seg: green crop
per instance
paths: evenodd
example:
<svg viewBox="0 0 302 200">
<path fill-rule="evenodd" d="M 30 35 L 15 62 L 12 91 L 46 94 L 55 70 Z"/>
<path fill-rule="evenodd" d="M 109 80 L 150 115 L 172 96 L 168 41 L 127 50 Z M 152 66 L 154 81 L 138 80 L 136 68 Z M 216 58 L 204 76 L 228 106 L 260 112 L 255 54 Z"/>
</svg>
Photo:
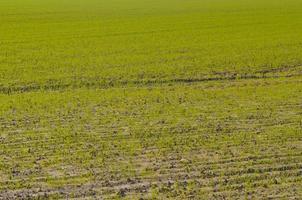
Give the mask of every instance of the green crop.
<svg viewBox="0 0 302 200">
<path fill-rule="evenodd" d="M 60 199 L 64 198 L 129 199 L 259 199 L 264 198 L 299 199 L 302 195 L 302 22 L 302 1 L 294 0 L 89 0 L 1 0 L 0 5 L 0 199 Z"/>
</svg>

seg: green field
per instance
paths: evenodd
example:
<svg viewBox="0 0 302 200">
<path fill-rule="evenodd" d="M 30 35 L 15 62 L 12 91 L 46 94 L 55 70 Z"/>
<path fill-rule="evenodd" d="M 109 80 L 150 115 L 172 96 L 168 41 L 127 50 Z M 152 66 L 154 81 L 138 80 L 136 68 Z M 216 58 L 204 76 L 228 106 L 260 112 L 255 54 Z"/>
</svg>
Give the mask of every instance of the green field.
<svg viewBox="0 0 302 200">
<path fill-rule="evenodd" d="M 302 199 L 302 0 L 297 0 L 0 0 L 0 199 L 255 199 Z"/>
</svg>

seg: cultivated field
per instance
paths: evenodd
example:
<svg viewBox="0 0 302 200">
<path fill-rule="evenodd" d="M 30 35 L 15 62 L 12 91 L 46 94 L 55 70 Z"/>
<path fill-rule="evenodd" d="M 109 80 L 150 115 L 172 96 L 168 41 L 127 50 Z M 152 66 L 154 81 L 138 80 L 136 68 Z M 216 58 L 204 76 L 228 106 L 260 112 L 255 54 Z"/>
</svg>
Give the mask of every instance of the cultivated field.
<svg viewBox="0 0 302 200">
<path fill-rule="evenodd" d="M 0 199 L 209 199 L 302 199 L 302 0 L 297 0 L 0 0 Z"/>
</svg>

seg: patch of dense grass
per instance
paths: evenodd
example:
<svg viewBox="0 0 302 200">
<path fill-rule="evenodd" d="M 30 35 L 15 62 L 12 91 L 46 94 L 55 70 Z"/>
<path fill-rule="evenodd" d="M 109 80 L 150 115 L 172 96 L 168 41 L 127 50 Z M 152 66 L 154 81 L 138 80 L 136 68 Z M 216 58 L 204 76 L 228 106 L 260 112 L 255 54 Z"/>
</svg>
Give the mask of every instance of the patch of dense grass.
<svg viewBox="0 0 302 200">
<path fill-rule="evenodd" d="M 164 1 L 134 0 L 97 1 L 93 0 L 59 1 L 18 0 L 8 1 L 1 1 L 1 26 L 0 35 L 1 41 L 0 83 L 2 88 L 12 87 L 41 88 L 79 87 L 83 85 L 100 87 L 121 83 L 125 84 L 135 82 L 180 80 L 203 79 L 211 77 L 223 78 L 228 77 L 262 76 L 280 71 L 282 75 L 296 75 L 301 73 L 301 45 L 302 25 L 298 19 L 301 18 L 301 2 L 297 0 L 281 1 L 220 0 L 208 1 L 188 1 L 168 0 Z"/>
<path fill-rule="evenodd" d="M 301 198 L 302 178 L 302 78 L 302 45 L 301 2 L 297 0 L 280 1 L 240 0 L 166 0 L 162 1 L 138 0 L 74 0 L 45 0 L 2 0 L 0 7 L 0 198 L 46 198 L 50 199 L 91 197 L 109 199 L 182 199 L 291 198 Z"/>
</svg>

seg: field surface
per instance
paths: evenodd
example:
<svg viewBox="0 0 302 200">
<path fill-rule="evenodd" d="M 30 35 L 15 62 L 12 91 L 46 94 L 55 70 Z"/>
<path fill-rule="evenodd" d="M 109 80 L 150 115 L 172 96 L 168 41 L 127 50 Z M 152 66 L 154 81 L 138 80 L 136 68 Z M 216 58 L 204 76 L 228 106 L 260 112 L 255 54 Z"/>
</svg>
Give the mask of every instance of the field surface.
<svg viewBox="0 0 302 200">
<path fill-rule="evenodd" d="M 0 0 L 0 199 L 302 199 L 302 0 L 297 0 Z"/>
</svg>

